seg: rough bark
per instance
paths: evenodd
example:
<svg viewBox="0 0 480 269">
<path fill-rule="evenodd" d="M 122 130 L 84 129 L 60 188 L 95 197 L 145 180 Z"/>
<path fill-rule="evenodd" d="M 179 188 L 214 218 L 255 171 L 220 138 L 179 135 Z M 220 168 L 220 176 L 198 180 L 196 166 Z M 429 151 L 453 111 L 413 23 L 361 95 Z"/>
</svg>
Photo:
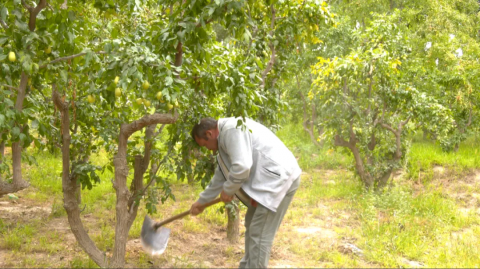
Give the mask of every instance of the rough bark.
<svg viewBox="0 0 480 269">
<path fill-rule="evenodd" d="M 315 137 L 314 132 L 314 126 L 313 122 L 314 118 L 310 119 L 308 116 L 306 107 L 307 105 L 306 100 L 303 94 L 300 91 L 300 95 L 302 99 L 303 103 L 303 118 L 302 125 L 304 129 L 309 135 L 311 140 L 315 145 L 316 146 L 320 147 L 321 145 L 317 140 Z M 313 111 L 312 114 L 314 113 Z"/>
<path fill-rule="evenodd" d="M 127 161 L 127 143 L 128 139 L 133 133 L 153 124 L 166 124 L 173 123 L 177 120 L 177 115 L 173 116 L 168 114 L 155 114 L 151 115 L 147 115 L 140 119 L 128 124 L 122 124 L 120 128 L 118 147 L 118 151 L 113 161 L 115 168 L 115 179 L 113 187 L 116 191 L 117 200 L 116 205 L 116 218 L 115 243 L 111 266 L 114 267 L 123 267 L 125 263 L 126 243 L 129 229 L 136 213 L 135 208 L 133 211 L 129 211 L 128 205 L 131 194 L 127 187 L 128 166 Z"/>
<path fill-rule="evenodd" d="M 108 263 L 106 255 L 99 250 L 89 236 L 84 227 L 80 215 L 80 211 L 78 202 L 76 198 L 76 194 L 79 187 L 76 181 L 71 177 L 70 170 L 70 145 L 71 139 L 69 127 L 70 123 L 68 107 L 68 103 L 61 100 L 61 97 L 54 88 L 52 95 L 53 102 L 57 108 L 61 113 L 62 143 L 62 183 L 64 199 L 64 207 L 66 211 L 71 230 L 80 246 L 95 263 L 102 267 L 107 267 Z"/>
<path fill-rule="evenodd" d="M 468 128 L 472 123 L 472 118 L 473 114 L 471 109 L 469 113 L 469 118 L 467 122 L 463 127 L 458 124 L 455 121 L 455 125 L 456 125 L 459 132 L 459 133 L 464 134 Z M 459 148 L 459 143 L 456 143 L 453 150 L 454 152 L 458 152 Z"/>
<path fill-rule="evenodd" d="M 5 155 L 4 156 L 5 152 L 5 143 L 6 142 L 2 141 L 0 143 L 0 164 L 4 163 L 3 162 L 3 159 Z"/>
<path fill-rule="evenodd" d="M 35 30 L 36 26 L 36 19 L 41 10 L 47 6 L 47 0 L 40 0 L 36 7 L 34 8 L 30 6 L 27 5 L 24 0 L 22 0 L 23 7 L 24 6 L 29 12 L 30 13 L 29 22 L 28 27 L 29 25 L 29 29 L 32 33 Z"/>
<path fill-rule="evenodd" d="M 273 42 L 270 42 L 269 46 L 271 50 L 271 56 L 266 68 L 265 69 L 262 74 L 262 86 L 261 84 L 262 89 L 265 89 L 267 75 L 272 69 L 276 59 L 276 51 Z M 275 30 L 275 17 L 276 9 L 275 11 L 274 6 L 272 3 L 271 8 L 271 29 L 269 33 L 271 37 L 272 35 L 273 37 Z"/>
<path fill-rule="evenodd" d="M 4 163 L 3 162 L 3 159 L 5 155 L 4 154 L 5 147 L 5 143 L 6 142 L 2 141 L 0 143 L 0 164 Z M 0 184 L 1 184 L 3 179 L 1 173 L 0 176 Z M 4 189 L 0 187 L 0 191 Z M 1 196 L 3 194 L 0 194 L 0 198 Z M 1 132 L 0 134 L 1 136 Z"/>
<path fill-rule="evenodd" d="M 4 183 L 0 183 L 0 196 L 4 194 L 10 193 L 17 192 L 28 187 L 29 186 L 28 182 L 24 181 L 22 175 L 21 166 L 22 148 L 21 141 L 12 143 L 12 161 L 13 177 L 12 184 Z M 39 2 L 35 8 L 27 5 L 24 0 L 21 0 L 22 4 L 29 12 L 29 31 L 34 32 L 36 23 L 36 19 L 41 10 L 46 7 L 47 1 L 45 0 L 39 0 Z M 15 105 L 15 109 L 20 112 L 23 110 L 23 103 L 25 99 L 26 93 L 26 89 L 28 82 L 28 75 L 24 72 L 21 73 L 20 85 L 17 89 L 17 97 Z"/>
<path fill-rule="evenodd" d="M 23 180 L 21 168 L 22 145 L 20 141 L 12 143 L 12 157 L 13 179 L 13 183 L 12 181 L 13 187 L 13 192 L 19 191 L 29 186 L 29 184 Z M 23 107 L 23 103 L 26 95 L 26 89 L 28 81 L 28 75 L 22 71 L 20 85 L 18 89 L 17 98 L 15 105 L 15 109 L 18 111 L 22 111 Z"/>
<path fill-rule="evenodd" d="M 177 67 L 180 67 L 182 65 L 183 59 L 183 46 L 182 42 L 179 41 L 176 48 L 177 51 L 175 55 L 175 61 L 174 65 Z M 177 74 L 177 78 L 180 78 L 180 74 Z"/>
<path fill-rule="evenodd" d="M 353 131 L 352 123 L 350 123 L 350 127 L 349 132 L 350 136 L 348 142 L 341 137 L 340 135 L 336 135 L 334 142 L 336 146 L 348 147 L 354 156 L 356 170 L 362 181 L 367 189 L 369 189 L 374 186 L 374 180 L 370 174 L 365 170 L 364 163 L 359 150 L 356 145 L 357 141 L 356 137 Z"/>
<path fill-rule="evenodd" d="M 388 169 L 380 178 L 376 180 L 377 184 L 376 189 L 379 190 L 383 189 L 387 184 L 390 177 L 393 171 L 393 169 Z"/>
<path fill-rule="evenodd" d="M 395 152 L 392 162 L 399 162 L 401 159 L 403 155 L 401 141 L 401 136 L 403 129 L 404 126 L 408 123 L 411 118 L 412 117 L 408 117 L 405 121 L 399 122 L 398 125 L 397 129 L 395 129 L 389 125 L 382 122 L 380 122 L 381 126 L 389 131 L 394 134 L 395 138 L 396 149 Z M 393 169 L 390 168 L 381 176 L 375 181 L 377 190 L 380 190 L 387 185 L 389 179 L 391 174 L 392 174 Z"/>
<path fill-rule="evenodd" d="M 228 204 L 233 206 L 228 206 L 226 209 L 226 213 L 228 218 L 227 231 L 227 237 L 230 243 L 232 244 L 236 244 L 239 240 L 239 233 L 240 217 L 239 212 L 240 214 L 238 203 L 239 205 L 239 201 L 237 197 L 235 195 L 233 202 Z"/>
</svg>

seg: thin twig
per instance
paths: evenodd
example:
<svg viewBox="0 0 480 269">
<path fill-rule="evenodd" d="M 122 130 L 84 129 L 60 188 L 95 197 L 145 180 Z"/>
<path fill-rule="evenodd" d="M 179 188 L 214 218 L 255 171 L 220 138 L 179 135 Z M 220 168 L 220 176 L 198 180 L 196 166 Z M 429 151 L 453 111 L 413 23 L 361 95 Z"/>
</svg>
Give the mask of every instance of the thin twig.
<svg viewBox="0 0 480 269">
<path fill-rule="evenodd" d="M 9 28 L 7 24 L 2 20 L 0 18 L 0 23 L 2 27 L 6 30 L 10 29 Z"/>
<path fill-rule="evenodd" d="M 21 2 L 24 7 L 30 12 L 34 11 L 33 10 L 33 7 L 28 5 L 24 0 L 21 1 Z"/>
<path fill-rule="evenodd" d="M 2 84 L 0 86 L 1 86 L 13 89 L 18 91 L 18 88 L 8 85 Z"/>
<path fill-rule="evenodd" d="M 50 61 L 50 62 L 39 67 L 41 69 L 46 67 L 47 65 L 52 64 L 63 61 L 65 61 L 79 57 L 83 56 L 87 54 L 86 52 L 82 52 L 82 53 L 77 54 L 63 57 L 55 59 L 55 60 Z M 108 54 L 104 51 L 100 51 L 98 52 L 94 52 L 97 54 Z"/>
</svg>

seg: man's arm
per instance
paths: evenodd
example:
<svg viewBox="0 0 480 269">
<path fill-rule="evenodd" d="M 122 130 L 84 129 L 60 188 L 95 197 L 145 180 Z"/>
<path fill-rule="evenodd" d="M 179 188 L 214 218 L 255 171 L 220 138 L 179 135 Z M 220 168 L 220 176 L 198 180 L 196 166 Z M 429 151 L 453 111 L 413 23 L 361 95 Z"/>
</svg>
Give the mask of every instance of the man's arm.
<svg viewBox="0 0 480 269">
<path fill-rule="evenodd" d="M 214 175 L 211 180 L 209 185 L 207 187 L 200 195 L 199 199 L 196 201 L 200 203 L 200 204 L 204 204 L 209 202 L 216 198 L 221 192 L 222 191 L 225 180 L 225 179 L 219 167 L 217 166 L 215 170 Z"/>
<path fill-rule="evenodd" d="M 225 178 L 220 170 L 220 169 L 217 165 L 214 175 L 211 180 L 210 183 L 204 191 L 200 195 L 199 199 L 191 206 L 190 213 L 193 217 L 203 212 L 204 208 L 201 206 L 211 201 L 217 197 L 222 191 L 225 180 Z"/>
<path fill-rule="evenodd" d="M 252 145 L 250 132 L 241 130 L 239 127 L 234 129 L 230 129 L 225 132 L 222 139 L 226 153 L 229 155 L 231 163 L 228 179 L 223 186 L 223 191 L 228 195 L 232 196 L 239 190 L 243 183 L 249 179 L 250 171 L 253 163 L 252 156 Z"/>
</svg>

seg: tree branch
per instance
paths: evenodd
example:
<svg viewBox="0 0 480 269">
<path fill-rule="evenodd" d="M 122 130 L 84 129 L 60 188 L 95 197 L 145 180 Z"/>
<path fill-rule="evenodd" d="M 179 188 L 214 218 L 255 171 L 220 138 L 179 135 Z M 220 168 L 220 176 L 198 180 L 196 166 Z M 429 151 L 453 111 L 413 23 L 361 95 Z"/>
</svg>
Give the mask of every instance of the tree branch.
<svg viewBox="0 0 480 269">
<path fill-rule="evenodd" d="M 472 121 L 472 117 L 473 113 L 472 114 L 472 110 L 470 107 L 470 113 L 468 121 L 466 125 L 466 127 L 469 127 L 471 125 Z"/>
<path fill-rule="evenodd" d="M 402 127 L 406 125 L 412 117 L 411 114 L 406 120 L 400 123 L 400 127 Z"/>
<path fill-rule="evenodd" d="M 175 55 L 175 62 L 174 64 L 177 68 L 178 67 L 182 65 L 183 57 L 183 46 L 182 42 L 179 41 L 176 48 L 177 51 Z M 177 78 L 180 78 L 180 74 L 179 75 L 178 73 Z"/>
<path fill-rule="evenodd" d="M 65 2 L 60 6 L 61 9 L 66 10 L 68 7 L 68 0 L 63 1 Z"/>
<path fill-rule="evenodd" d="M 167 124 L 162 124 L 160 128 L 154 135 L 154 137 L 158 136 L 163 130 L 166 125 Z"/>
<path fill-rule="evenodd" d="M 47 6 L 47 0 L 39 0 L 39 1 L 38 5 L 34 8 L 26 4 L 24 0 L 22 0 L 22 5 L 28 10 L 30 14 L 29 23 L 29 29 L 32 33 L 35 30 L 36 26 L 36 19 L 41 10 Z"/>
<path fill-rule="evenodd" d="M 197 28 L 202 27 L 202 25 L 206 25 L 212 22 L 213 20 L 213 18 L 210 19 L 204 22 L 206 23 L 202 24 L 202 22 L 198 22 L 196 25 Z"/>
<path fill-rule="evenodd" d="M 395 135 L 397 134 L 395 129 L 394 129 L 389 125 L 382 122 L 380 122 L 381 126 L 386 129 L 390 131 Z"/>
<path fill-rule="evenodd" d="M 41 94 L 47 104 L 48 100 L 48 99 L 43 93 L 40 89 L 37 89 L 40 94 Z M 32 89 L 32 87 L 29 88 Z"/>
<path fill-rule="evenodd" d="M 276 53 L 274 44 L 272 43 L 274 42 L 270 42 L 270 47 L 272 52 L 271 57 L 268 63 L 266 68 L 262 74 L 262 89 L 265 89 L 266 79 L 267 74 L 271 71 L 275 62 Z M 271 6 L 272 19 L 271 20 L 271 30 L 269 34 L 269 35 L 273 37 L 274 33 L 275 21 L 275 11 L 273 3 Z"/>
<path fill-rule="evenodd" d="M 368 99 L 372 98 L 371 97 L 372 90 L 373 80 L 371 73 L 369 76 L 370 80 L 369 87 L 368 85 L 369 90 L 368 95 Z M 369 101 L 368 107 L 366 113 L 367 117 L 370 113 L 371 107 L 371 103 Z"/>
<path fill-rule="evenodd" d="M 172 148 L 169 149 L 169 150 L 162 160 L 157 164 L 152 164 L 152 169 L 151 173 L 150 180 L 144 188 L 140 191 L 139 191 L 137 195 L 131 197 L 133 198 L 130 199 L 134 200 L 138 197 L 144 196 L 149 187 L 150 187 L 155 180 L 155 176 L 153 175 L 156 175 L 159 169 L 160 165 L 161 165 L 166 161 L 172 150 Z M 163 127 L 165 125 L 164 123 Z M 155 169 L 154 167 L 155 165 Z"/>
<path fill-rule="evenodd" d="M 33 10 L 33 7 L 28 5 L 24 0 L 21 1 L 21 2 L 24 7 L 30 12 L 34 11 Z"/>
<path fill-rule="evenodd" d="M 349 143 L 345 140 L 340 135 L 336 135 L 335 138 L 334 143 L 336 146 L 340 146 L 349 148 L 350 147 Z"/>
<path fill-rule="evenodd" d="M 170 124 L 174 123 L 177 119 L 178 118 L 178 114 L 173 115 L 167 114 L 159 114 L 155 114 L 147 115 L 138 120 L 131 122 L 133 123 L 126 124 L 122 124 L 121 129 L 121 133 L 127 137 L 128 137 L 135 132 L 140 130 L 149 125 L 156 124 Z"/>
<path fill-rule="evenodd" d="M 2 84 L 0 84 L 0 86 L 7 87 L 5 88 L 10 88 L 14 90 L 18 91 L 18 88 L 8 85 Z"/>
<path fill-rule="evenodd" d="M 9 29 L 8 25 L 2 20 L 0 18 L 0 24 L 5 30 Z"/>
<path fill-rule="evenodd" d="M 87 54 L 86 52 L 82 52 L 82 53 L 77 54 L 63 57 L 55 59 L 55 60 L 50 61 L 50 62 L 39 67 L 41 69 L 46 67 L 47 65 L 52 64 L 63 61 L 65 61 L 79 57 L 83 56 Z M 108 54 L 104 51 L 100 51 L 98 52 L 94 52 L 97 54 Z"/>
</svg>

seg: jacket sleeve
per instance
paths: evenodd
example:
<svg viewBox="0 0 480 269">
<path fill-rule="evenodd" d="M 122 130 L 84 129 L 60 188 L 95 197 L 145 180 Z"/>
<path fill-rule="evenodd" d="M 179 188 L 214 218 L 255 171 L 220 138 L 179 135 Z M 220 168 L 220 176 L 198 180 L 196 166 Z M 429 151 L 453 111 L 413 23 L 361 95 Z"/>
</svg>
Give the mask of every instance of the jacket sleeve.
<svg viewBox="0 0 480 269">
<path fill-rule="evenodd" d="M 215 170 L 214 175 L 206 189 L 201 193 L 199 199 L 196 201 L 200 203 L 200 204 L 204 204 L 209 202 L 216 198 L 221 192 L 225 181 L 225 178 L 217 165 L 216 169 Z"/>
<path fill-rule="evenodd" d="M 248 130 L 242 132 L 241 128 L 233 128 L 226 131 L 222 140 L 224 148 L 230 159 L 231 165 L 228 177 L 223 187 L 226 194 L 233 195 L 239 190 L 243 183 L 249 179 L 250 171 L 253 163 L 252 156 L 252 148 L 251 135 Z"/>
</svg>

